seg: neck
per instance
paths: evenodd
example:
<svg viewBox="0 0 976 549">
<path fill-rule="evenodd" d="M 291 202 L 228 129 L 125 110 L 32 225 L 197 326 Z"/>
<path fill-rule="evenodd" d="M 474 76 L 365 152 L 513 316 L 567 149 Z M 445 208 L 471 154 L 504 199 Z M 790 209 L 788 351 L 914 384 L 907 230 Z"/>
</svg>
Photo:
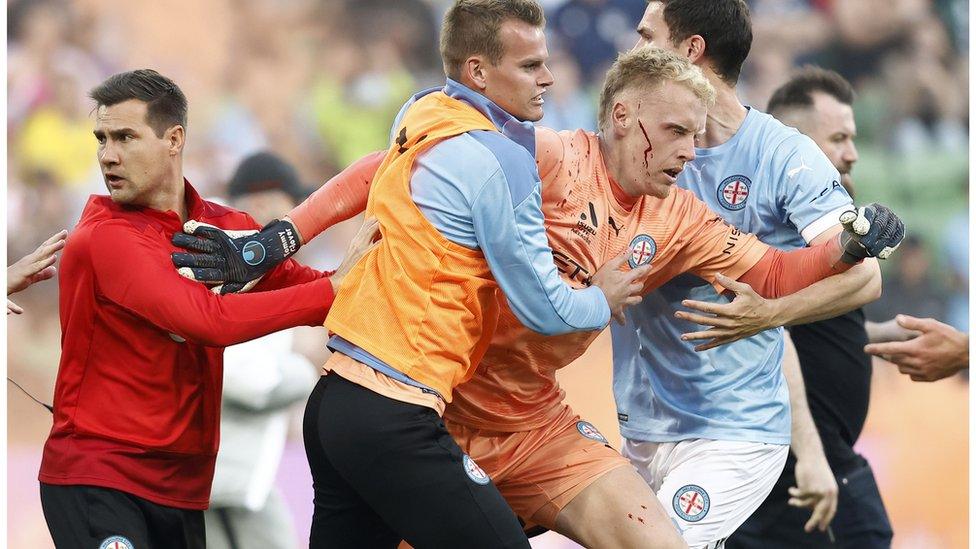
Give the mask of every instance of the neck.
<svg viewBox="0 0 976 549">
<path fill-rule="evenodd" d="M 729 85 L 722 80 L 710 69 L 705 69 L 706 75 L 715 88 L 717 93 L 715 105 L 708 109 L 705 132 L 699 146 L 703 148 L 714 147 L 726 142 L 738 131 L 746 117 L 748 111 L 741 103 L 736 95 L 735 87 Z"/>
<path fill-rule="evenodd" d="M 637 201 L 640 193 L 628 187 L 629 183 L 620 171 L 621 162 L 619 147 L 612 147 L 602 133 L 598 135 L 598 140 L 602 157 L 610 180 L 609 184 L 614 197 L 623 208 L 630 210 Z"/>
<path fill-rule="evenodd" d="M 160 211 L 172 211 L 178 214 L 181 220 L 185 222 L 188 217 L 184 179 L 181 169 L 177 168 L 172 175 L 168 177 L 165 184 L 159 193 L 148 207 Z"/>
</svg>

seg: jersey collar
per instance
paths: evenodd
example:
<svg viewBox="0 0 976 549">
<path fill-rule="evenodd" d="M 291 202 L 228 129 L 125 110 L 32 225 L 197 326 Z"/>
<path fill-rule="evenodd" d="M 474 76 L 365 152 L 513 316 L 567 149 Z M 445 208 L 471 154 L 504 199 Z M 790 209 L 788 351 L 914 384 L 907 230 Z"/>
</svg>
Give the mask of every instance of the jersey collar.
<svg viewBox="0 0 976 549">
<path fill-rule="evenodd" d="M 442 91 L 450 97 L 464 102 L 476 109 L 489 119 L 501 133 L 524 148 L 534 157 L 535 153 L 535 128 L 533 123 L 528 121 L 521 121 L 514 117 L 484 95 L 448 77 L 447 82 Z"/>
</svg>

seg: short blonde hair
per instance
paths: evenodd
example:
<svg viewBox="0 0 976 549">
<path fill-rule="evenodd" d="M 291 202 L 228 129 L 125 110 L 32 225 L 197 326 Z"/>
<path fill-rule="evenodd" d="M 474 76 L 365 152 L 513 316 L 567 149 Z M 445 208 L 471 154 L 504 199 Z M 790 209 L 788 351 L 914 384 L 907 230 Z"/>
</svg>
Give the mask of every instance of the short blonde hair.
<svg viewBox="0 0 976 549">
<path fill-rule="evenodd" d="M 708 107 L 713 106 L 716 96 L 716 91 L 700 69 L 687 59 L 667 50 L 650 47 L 642 47 L 625 53 L 621 53 L 608 71 L 600 96 L 598 125 L 601 130 L 607 121 L 615 100 L 624 91 L 638 86 L 648 89 L 662 84 L 666 81 L 672 81 L 680 84 L 689 89 Z"/>
</svg>

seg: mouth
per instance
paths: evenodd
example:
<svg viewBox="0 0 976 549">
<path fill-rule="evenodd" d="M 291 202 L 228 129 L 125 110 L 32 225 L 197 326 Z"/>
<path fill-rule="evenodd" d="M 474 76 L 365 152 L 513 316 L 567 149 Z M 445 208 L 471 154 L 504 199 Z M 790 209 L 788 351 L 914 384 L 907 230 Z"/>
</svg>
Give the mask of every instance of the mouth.
<svg viewBox="0 0 976 549">
<path fill-rule="evenodd" d="M 106 182 L 111 189 L 116 189 L 121 188 L 125 179 L 117 175 L 113 174 L 105 174 L 104 178 Z"/>
<path fill-rule="evenodd" d="M 677 167 L 679 168 L 674 168 L 663 170 L 663 172 L 668 178 L 671 184 L 675 183 L 678 176 L 683 170 L 683 167 Z"/>
<path fill-rule="evenodd" d="M 545 92 L 543 92 L 532 98 L 531 97 L 530 103 L 534 106 L 541 106 L 545 103 L 544 102 L 543 96 Z"/>
</svg>

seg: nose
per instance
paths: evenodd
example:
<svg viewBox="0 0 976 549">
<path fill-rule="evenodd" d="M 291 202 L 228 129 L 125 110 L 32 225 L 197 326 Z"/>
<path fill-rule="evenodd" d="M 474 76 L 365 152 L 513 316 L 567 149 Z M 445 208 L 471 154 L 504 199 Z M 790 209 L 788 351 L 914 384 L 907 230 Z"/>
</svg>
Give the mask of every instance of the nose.
<svg viewBox="0 0 976 549">
<path fill-rule="evenodd" d="M 853 164 L 857 162 L 859 158 L 859 154 L 855 145 L 852 140 L 845 149 L 844 152 L 843 160 L 848 163 Z"/>
<path fill-rule="evenodd" d="M 542 64 L 543 71 L 540 79 L 537 84 L 542 87 L 547 88 L 554 83 L 554 77 L 547 64 Z"/>
<path fill-rule="evenodd" d="M 694 136 L 689 136 L 683 143 L 681 148 L 679 152 L 679 158 L 687 162 L 691 162 L 696 158 L 695 147 L 695 141 Z"/>
<path fill-rule="evenodd" d="M 99 162 L 103 165 L 108 166 L 119 164 L 119 157 L 117 149 L 112 145 L 110 141 L 106 141 L 100 148 L 98 155 Z"/>
</svg>

